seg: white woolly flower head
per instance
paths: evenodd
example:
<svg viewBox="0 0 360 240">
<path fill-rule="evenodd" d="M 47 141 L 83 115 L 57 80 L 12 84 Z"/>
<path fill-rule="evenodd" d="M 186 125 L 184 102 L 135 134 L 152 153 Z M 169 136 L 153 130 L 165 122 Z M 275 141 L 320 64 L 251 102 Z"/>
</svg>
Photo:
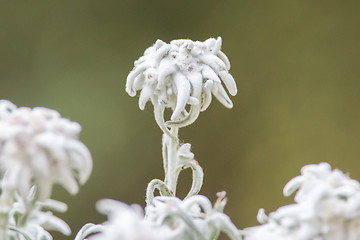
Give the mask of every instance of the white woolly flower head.
<svg viewBox="0 0 360 240">
<path fill-rule="evenodd" d="M 236 240 L 240 240 L 240 232 L 232 222 L 228 216 L 222 212 L 226 203 L 225 192 L 218 194 L 219 198 L 213 207 L 208 198 L 202 195 L 195 195 L 188 198 L 183 201 L 175 197 L 163 196 L 155 197 L 151 204 L 146 207 L 146 219 L 149 221 L 154 222 L 158 225 L 167 226 L 172 229 L 173 235 L 173 239 L 206 240 L 217 239 L 220 233 L 223 232 L 228 235 L 229 239 Z"/>
<path fill-rule="evenodd" d="M 50 197 L 53 184 L 58 183 L 62 185 L 66 190 L 72 194 L 78 193 L 78 184 L 83 184 L 87 181 L 92 169 L 92 161 L 90 153 L 85 145 L 77 139 L 81 129 L 80 124 L 61 117 L 58 112 L 50 109 L 37 107 L 33 109 L 26 107 L 22 107 L 18 108 L 13 104 L 7 100 L 0 100 L 0 167 L 3 187 L 10 189 L 16 190 L 21 196 L 26 197 L 29 191 L 30 187 L 34 184 L 37 190 L 37 200 L 44 200 Z"/>
<path fill-rule="evenodd" d="M 338 170 L 331 170 L 331 166 L 327 163 L 321 163 L 304 166 L 301 171 L 301 175 L 294 178 L 288 182 L 284 188 L 284 193 L 287 197 L 297 190 L 295 198 L 296 203 L 284 206 L 267 216 L 265 215 L 263 210 L 259 211 L 258 218 L 263 225 L 248 229 L 246 240 L 266 240 L 270 239 L 285 240 L 289 239 L 300 240 L 314 239 L 335 240 L 339 239 L 358 240 L 360 235 L 360 185 L 358 181 L 352 179 L 347 175 Z"/>
<path fill-rule="evenodd" d="M 125 240 L 131 240 L 135 239 L 142 240 L 177 240 L 181 239 L 194 240 L 210 240 L 217 239 L 220 233 L 223 232 L 228 235 L 231 240 L 240 240 L 241 236 L 239 231 L 231 221 L 229 217 L 222 212 L 223 208 L 226 203 L 225 192 L 218 194 L 219 197 L 213 208 L 210 202 L 205 196 L 199 195 L 192 196 L 183 201 L 175 197 L 156 197 L 152 203 L 145 208 L 146 213 L 144 217 L 143 211 L 139 205 L 127 205 L 119 201 L 108 199 L 100 200 L 97 204 L 98 211 L 106 215 L 108 220 L 101 225 L 88 224 L 83 227 L 76 236 L 75 240 L 84 240 L 87 236 L 94 235 L 86 239 L 93 240 L 116 240 L 120 239 Z"/>
<path fill-rule="evenodd" d="M 65 212 L 67 209 L 67 205 L 64 203 L 55 200 L 49 199 L 44 202 L 36 202 L 29 213 L 29 207 L 19 196 L 15 195 L 15 200 L 9 213 L 8 228 L 12 231 L 8 231 L 9 239 L 30 239 L 53 240 L 52 235 L 47 231 L 57 231 L 67 236 L 71 234 L 70 227 L 61 219 L 53 215 L 52 211 L 61 212 Z"/>
<path fill-rule="evenodd" d="M 150 100 L 154 106 L 155 116 L 157 122 L 164 132 L 170 126 L 184 127 L 194 122 L 198 116 L 200 112 L 207 109 L 211 101 L 213 94 L 225 107 L 232 108 L 233 104 L 224 88 L 224 84 L 230 94 L 234 96 L 237 92 L 236 84 L 232 76 L 229 72 L 230 67 L 230 63 L 226 55 L 220 50 L 222 42 L 221 37 L 216 38 L 218 39 L 210 38 L 204 42 L 194 41 L 187 39 L 173 40 L 169 44 L 159 40 L 145 51 L 144 55 L 137 60 L 134 68 L 127 77 L 126 88 L 127 93 L 131 96 L 136 96 L 136 91 L 141 90 L 139 102 L 140 109 L 144 109 L 146 103 Z M 172 112 L 171 119 L 164 124 L 164 118 L 163 116 L 165 108 L 172 108 Z M 190 108 L 186 109 L 189 104 Z"/>
<path fill-rule="evenodd" d="M 133 239 L 142 240 L 170 240 L 172 235 L 170 229 L 165 226 L 156 226 L 155 224 L 145 220 L 142 208 L 138 205 L 133 205 L 129 206 L 122 202 L 110 199 L 102 199 L 97 204 L 97 210 L 103 214 L 107 215 L 108 219 L 101 227 L 95 226 L 95 230 L 90 233 L 100 232 L 99 233 L 87 239 L 90 240 L 104 240 L 102 239 L 111 240 L 135 240 Z M 83 239 L 87 234 L 83 232 L 82 236 L 79 235 L 78 239 Z M 93 226 L 89 228 L 94 228 Z"/>
</svg>

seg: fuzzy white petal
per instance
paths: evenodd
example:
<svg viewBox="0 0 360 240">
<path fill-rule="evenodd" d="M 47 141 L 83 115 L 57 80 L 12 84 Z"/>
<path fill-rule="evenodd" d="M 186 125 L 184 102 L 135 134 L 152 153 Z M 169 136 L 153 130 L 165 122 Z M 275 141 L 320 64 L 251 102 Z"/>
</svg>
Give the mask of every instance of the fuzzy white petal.
<svg viewBox="0 0 360 240">
<path fill-rule="evenodd" d="M 153 93 L 153 89 L 149 86 L 145 85 L 147 86 L 144 86 L 140 94 L 139 103 L 139 108 L 142 110 L 144 110 L 146 104 L 150 99 Z"/>
<path fill-rule="evenodd" d="M 204 79 L 213 80 L 213 81 L 219 83 L 220 85 L 221 81 L 217 74 L 212 68 L 207 65 L 203 65 L 202 74 L 204 78 Z"/>
<path fill-rule="evenodd" d="M 177 69 L 176 64 L 175 66 L 171 59 L 167 58 L 164 58 L 160 63 L 158 72 L 158 81 L 157 88 L 160 89 L 164 87 L 165 85 L 166 78 L 171 74 L 173 74 Z"/>
<path fill-rule="evenodd" d="M 212 49 L 211 50 L 212 53 L 216 55 L 217 55 L 221 48 L 222 42 L 222 38 L 219 36 L 216 41 Z"/>
<path fill-rule="evenodd" d="M 230 108 L 234 107 L 233 106 L 233 104 L 231 100 L 227 94 L 224 88 L 219 84 L 214 84 L 214 86 L 212 90 L 213 95 L 218 99 L 220 103 L 222 103 L 225 107 Z"/>
<path fill-rule="evenodd" d="M 178 118 L 183 110 L 184 110 L 188 100 L 190 96 L 190 84 L 188 80 L 187 81 L 186 76 L 180 73 L 175 73 L 174 76 L 174 81 L 176 86 L 177 92 L 177 101 L 176 106 L 171 116 L 171 120 L 174 120 Z"/>
<path fill-rule="evenodd" d="M 137 76 L 141 73 L 146 70 L 146 69 L 149 65 L 148 62 L 144 62 L 139 65 L 140 66 L 135 66 L 134 68 L 129 74 L 127 78 L 126 85 L 126 92 L 132 97 L 136 95 L 136 93 L 134 89 L 133 90 L 134 85 L 134 81 Z"/>
<path fill-rule="evenodd" d="M 219 51 L 217 55 L 224 63 L 226 67 L 227 70 L 229 71 L 231 67 L 230 61 L 229 60 L 227 56 L 221 51 Z"/>
<path fill-rule="evenodd" d="M 220 70 L 219 75 L 225 84 L 229 92 L 232 96 L 235 96 L 237 93 L 237 89 L 235 81 L 231 74 L 225 71 L 221 71 Z"/>
</svg>

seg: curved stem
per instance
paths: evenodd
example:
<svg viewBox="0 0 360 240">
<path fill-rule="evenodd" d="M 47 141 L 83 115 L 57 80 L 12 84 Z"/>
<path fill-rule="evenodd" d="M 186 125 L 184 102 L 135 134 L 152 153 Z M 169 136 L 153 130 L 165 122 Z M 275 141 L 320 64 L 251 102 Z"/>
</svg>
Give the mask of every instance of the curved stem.
<svg viewBox="0 0 360 240">
<path fill-rule="evenodd" d="M 149 205 L 151 204 L 154 198 L 154 193 L 155 189 L 158 189 L 160 193 L 161 196 L 169 196 L 173 195 L 171 193 L 164 182 L 158 179 L 154 179 L 148 184 L 146 194 L 146 204 Z"/>
<path fill-rule="evenodd" d="M 168 127 L 165 126 L 164 117 L 165 106 L 160 104 L 158 104 L 156 100 L 152 99 L 152 100 L 154 107 L 154 114 L 155 120 L 162 131 L 171 138 L 175 141 L 178 141 L 177 136 L 177 134 L 175 135 L 172 134 L 171 131 L 169 131 Z"/>
</svg>

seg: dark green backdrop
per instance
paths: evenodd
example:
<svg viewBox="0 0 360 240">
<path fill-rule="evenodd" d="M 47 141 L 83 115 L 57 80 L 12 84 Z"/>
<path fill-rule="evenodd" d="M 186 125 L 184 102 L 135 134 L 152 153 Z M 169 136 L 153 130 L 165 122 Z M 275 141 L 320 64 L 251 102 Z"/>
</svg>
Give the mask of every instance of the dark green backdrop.
<svg viewBox="0 0 360 240">
<path fill-rule="evenodd" d="M 60 214 L 71 226 L 74 233 L 86 222 L 101 222 L 105 218 L 95 212 L 94 204 L 98 199 L 107 197 L 144 205 L 144 195 L 147 182 L 154 178 L 163 178 L 161 154 L 161 133 L 153 119 L 151 105 L 144 112 L 138 109 L 137 98 L 130 98 L 124 91 L 126 77 L 136 59 L 159 38 L 167 42 L 177 38 L 189 38 L 202 41 L 210 37 L 223 36 L 223 50 L 228 56 L 232 64 L 231 72 L 237 81 L 239 92 L 233 99 L 235 107 L 230 111 L 214 101 L 209 109 L 201 115 L 195 124 L 179 132 L 182 140 L 192 143 L 195 155 L 205 171 L 204 185 L 201 193 L 214 200 L 217 191 L 227 190 L 229 199 L 226 211 L 240 229 L 255 224 L 258 207 L 265 207 L 269 212 L 292 200 L 282 197 L 282 188 L 288 180 L 299 173 L 300 167 L 306 164 L 327 161 L 360 180 L 359 156 L 360 152 L 360 67 L 360 1 L 284 1 L 278 0 L 270 1 L 238 0 L 230 1 L 158 0 L 19 1 L 2 1 L 0 3 L 0 98 L 9 99 L 19 106 L 44 106 L 56 109 L 64 116 L 83 124 L 82 138 L 91 151 L 94 159 L 94 169 L 91 178 L 77 196 L 71 196 L 57 186 L 54 197 L 68 203 L 70 207 L 66 214 Z M 189 186 L 189 172 L 180 178 L 180 196 Z M 55 239 L 73 239 L 58 234 Z"/>
</svg>

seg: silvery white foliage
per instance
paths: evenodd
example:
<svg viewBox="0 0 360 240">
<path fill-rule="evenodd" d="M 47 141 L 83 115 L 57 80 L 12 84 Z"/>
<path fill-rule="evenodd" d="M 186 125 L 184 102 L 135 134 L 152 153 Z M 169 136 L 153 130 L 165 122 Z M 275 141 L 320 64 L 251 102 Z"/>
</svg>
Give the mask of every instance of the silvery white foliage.
<svg viewBox="0 0 360 240">
<path fill-rule="evenodd" d="M 135 240 L 202 240 L 212 240 L 217 238 L 222 231 L 226 234 L 233 240 L 240 240 L 240 232 L 233 224 L 227 215 L 221 213 L 227 201 L 223 192 L 213 207 L 209 199 L 201 195 L 192 196 L 183 201 L 175 197 L 157 197 L 145 208 L 146 212 L 145 218 L 142 209 L 138 204 L 130 206 L 118 201 L 110 199 L 104 199 L 98 202 L 97 207 L 100 212 L 107 215 L 108 219 L 103 225 L 92 225 L 84 226 L 83 231 L 80 231 L 75 240 L 82 240 L 92 234 L 98 233 L 88 238 L 88 240 Z"/>
<path fill-rule="evenodd" d="M 240 239 L 240 232 L 232 222 L 228 216 L 222 212 L 223 208 L 226 203 L 226 199 L 224 195 L 220 195 L 219 199 L 213 207 L 209 199 L 202 195 L 195 195 L 183 200 L 183 201 L 175 197 L 168 197 L 164 196 L 156 197 L 151 204 L 146 207 L 146 220 L 156 223 L 159 226 L 168 226 L 172 231 L 172 235 L 171 239 L 175 240 L 179 239 L 194 240 L 210 240 L 217 239 L 220 233 L 223 232 L 232 240 Z"/>
<path fill-rule="evenodd" d="M 38 107 L 33 109 L 26 107 L 17 107 L 7 100 L 0 100 L 0 168 L 2 176 L 2 182 L 3 188 L 14 190 L 23 197 L 27 195 L 32 184 L 36 185 L 37 200 L 45 200 L 50 197 L 53 184 L 58 183 L 63 186 L 66 190 L 72 194 L 78 193 L 78 184 L 84 184 L 90 175 L 92 167 L 92 161 L 91 156 L 86 146 L 78 140 L 78 136 L 81 130 L 80 124 L 61 117 L 58 112 L 47 108 Z"/>
<path fill-rule="evenodd" d="M 100 232 L 88 238 L 88 240 L 154 240 L 167 240 L 172 239 L 172 232 L 170 228 L 166 226 L 157 226 L 152 222 L 145 219 L 143 211 L 141 207 L 137 205 L 133 205 L 129 206 L 122 202 L 110 199 L 102 199 L 97 204 L 98 211 L 108 216 L 108 220 L 100 226 L 94 225 L 90 226 L 88 229 L 94 228 L 95 230 L 87 231 L 91 234 L 96 232 Z M 84 239 L 89 234 L 85 232 L 77 236 L 76 240 Z"/>
<path fill-rule="evenodd" d="M 185 199 L 189 197 L 197 194 L 200 190 L 202 186 L 203 182 L 203 176 L 204 174 L 202 169 L 198 162 L 194 159 L 194 155 L 191 151 L 191 144 L 187 143 L 181 145 L 177 145 L 176 153 L 174 159 L 172 159 L 174 165 L 173 172 L 170 172 L 170 167 L 169 167 L 171 155 L 171 151 L 168 150 L 172 147 L 169 141 L 173 141 L 166 136 L 168 135 L 163 135 L 163 158 L 165 174 L 165 180 L 163 181 L 156 179 L 153 180 L 148 184 L 146 196 L 146 200 L 147 204 L 151 203 L 154 197 L 154 192 L 157 188 L 162 196 L 175 196 L 176 185 L 178 178 L 179 174 L 184 170 L 191 168 L 193 180 L 192 185 Z M 175 186 L 171 186 L 171 182 L 175 182 Z"/>
<path fill-rule="evenodd" d="M 38 240 L 51 240 L 53 239 L 51 235 L 48 231 L 57 231 L 65 235 L 70 235 L 71 231 L 69 226 L 65 222 L 59 218 L 53 215 L 51 211 L 64 212 L 67 210 L 67 205 L 61 202 L 55 200 L 49 199 L 44 202 L 36 202 L 34 207 L 29 211 L 26 203 L 19 196 L 15 196 L 15 201 L 12 206 L 9 216 L 8 227 L 11 231 L 8 232 L 8 239 L 13 240 L 21 240 L 25 239 Z"/>
<path fill-rule="evenodd" d="M 230 63 L 227 57 L 221 50 L 222 39 L 219 36 L 217 39 L 211 38 L 203 42 L 186 39 L 174 40 L 168 44 L 158 39 L 155 44 L 147 49 L 142 57 L 135 61 L 134 68 L 127 77 L 126 88 L 126 92 L 131 96 L 136 96 L 136 91 L 141 90 L 139 101 L 139 105 L 140 109 L 144 109 L 146 103 L 150 100 L 154 106 L 155 119 L 162 130 L 170 135 L 167 127 L 184 127 L 194 122 L 198 116 L 200 112 L 207 109 L 211 101 L 213 94 L 225 107 L 232 108 L 233 104 L 225 90 L 223 84 L 225 85 L 231 95 L 236 95 L 237 91 L 236 84 L 232 76 L 229 72 L 230 67 Z M 164 112 L 165 108 L 171 108 L 173 111 L 171 116 L 171 120 L 164 123 Z M 190 111 L 186 110 L 186 105 L 190 105 Z"/>
<path fill-rule="evenodd" d="M 203 171 L 201 167 L 198 162 L 194 159 L 194 155 L 191 151 L 191 144 L 187 143 L 180 145 L 177 150 L 176 167 L 176 171 L 175 175 L 176 177 L 176 181 L 177 183 L 177 178 L 181 172 L 182 171 L 189 168 L 192 170 L 192 175 L 193 179 L 191 188 L 188 193 L 185 199 L 189 197 L 197 194 L 200 190 L 202 186 L 203 182 L 203 175 L 204 177 Z M 167 182 L 167 179 L 165 179 L 165 182 Z"/>
<path fill-rule="evenodd" d="M 267 216 L 265 215 L 263 210 L 259 211 L 258 219 L 263 225 L 250 228 L 245 231 L 245 239 L 248 240 L 349 240 L 360 240 L 360 185 L 358 181 L 354 180 L 339 170 L 331 170 L 331 166 L 327 163 L 321 163 L 304 166 L 301 171 L 301 175 L 294 178 L 288 182 L 284 188 L 284 195 L 288 196 L 296 191 L 295 201 L 296 203 L 284 206 Z"/>
<path fill-rule="evenodd" d="M 53 185 L 57 183 L 61 185 L 69 192 L 73 194 L 77 193 L 79 184 L 84 184 L 89 177 L 92 167 L 91 155 L 85 145 L 78 140 L 78 136 L 81 130 L 80 124 L 61 117 L 58 112 L 50 109 L 37 107 L 33 109 L 26 107 L 18 107 L 7 100 L 0 100 L 0 232 L 0 239 L 5 240 L 52 240 L 52 237 L 48 231 L 58 231 L 66 235 L 70 234 L 70 228 L 64 221 L 53 215 L 52 211 L 66 211 L 67 206 L 60 202 L 49 199 L 51 194 Z"/>
<path fill-rule="evenodd" d="M 146 104 L 150 99 L 154 107 L 155 120 L 163 132 L 162 151 L 165 176 L 165 180 L 153 179 L 148 185 L 146 193 L 146 200 L 145 217 L 138 207 L 130 206 L 114 200 L 101 200 L 98 206 L 99 211 L 108 216 L 108 221 L 101 225 L 87 224 L 79 232 L 74 240 L 82 240 L 91 234 L 95 234 L 90 240 L 116 240 L 120 239 L 129 240 L 137 239 L 144 240 L 158 239 L 163 240 L 213 240 L 218 238 L 220 232 L 224 232 L 233 240 L 241 240 L 240 232 L 223 212 L 226 202 L 225 194 L 221 193 L 214 207 L 206 196 L 197 195 L 201 188 L 203 181 L 203 172 L 190 149 L 191 145 L 187 143 L 181 144 L 178 138 L 178 129 L 193 123 L 197 118 L 200 112 L 207 109 L 211 101 L 213 94 L 225 107 L 232 108 L 232 103 L 223 85 L 223 83 L 231 95 L 236 95 L 237 91 L 236 83 L 229 72 L 230 64 L 226 55 L 220 50 L 222 41 L 220 37 L 216 39 L 210 38 L 204 42 L 194 41 L 184 39 L 172 41 L 168 44 L 160 40 L 145 51 L 144 55 L 137 60 L 134 68 L 127 77 L 126 90 L 130 96 L 135 96 L 137 91 L 141 90 L 139 101 L 139 108 L 143 110 Z M 192 169 L 193 183 L 187 195 L 183 201 L 176 197 L 177 178 L 183 169 Z M 169 121 L 165 122 L 164 114 L 166 108 L 171 108 L 172 114 Z M 155 197 L 154 191 L 159 190 L 160 196 Z"/>
</svg>

